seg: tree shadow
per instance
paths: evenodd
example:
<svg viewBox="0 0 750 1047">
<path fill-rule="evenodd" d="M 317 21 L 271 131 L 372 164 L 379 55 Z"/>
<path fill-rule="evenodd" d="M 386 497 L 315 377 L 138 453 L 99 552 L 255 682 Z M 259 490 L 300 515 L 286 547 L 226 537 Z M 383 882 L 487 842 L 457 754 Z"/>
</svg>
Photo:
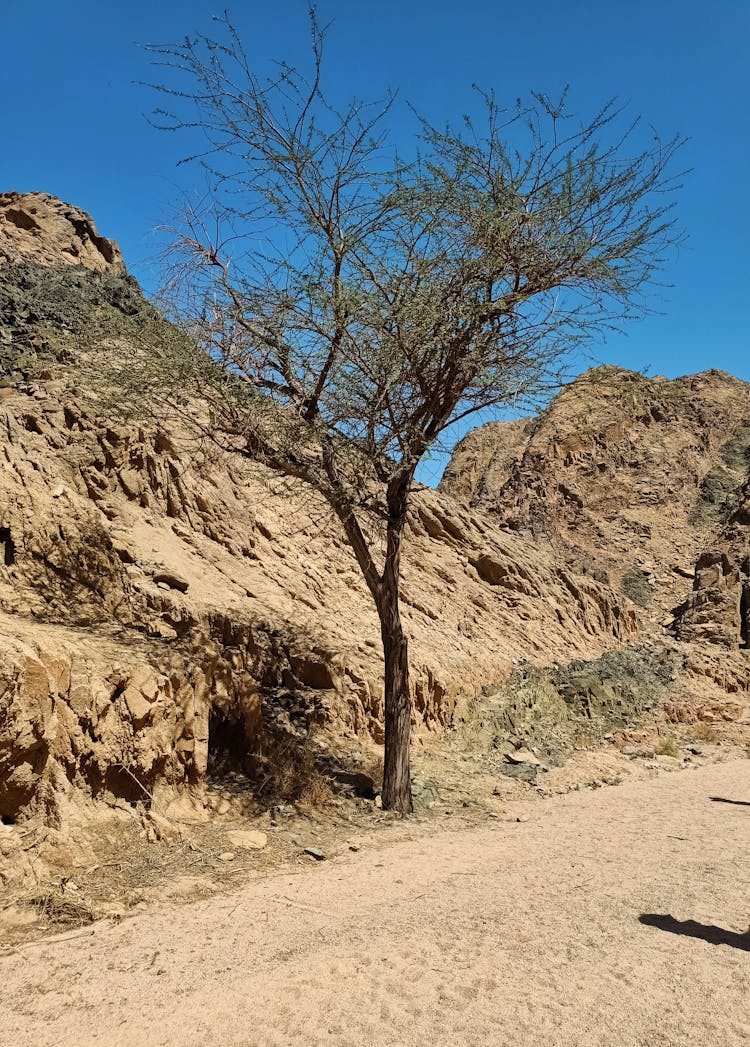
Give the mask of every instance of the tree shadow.
<svg viewBox="0 0 750 1047">
<path fill-rule="evenodd" d="M 703 924 L 693 920 L 679 921 L 670 915 L 652 914 L 640 914 L 639 923 L 676 934 L 697 938 L 716 945 L 726 945 L 746 951 L 750 951 L 750 934 L 732 932 L 715 925 Z"/>
<path fill-rule="evenodd" d="M 746 806 L 750 807 L 750 801 L 736 800 L 722 797 L 714 796 L 708 797 L 712 802 L 716 802 L 742 806 Z"/>
</svg>

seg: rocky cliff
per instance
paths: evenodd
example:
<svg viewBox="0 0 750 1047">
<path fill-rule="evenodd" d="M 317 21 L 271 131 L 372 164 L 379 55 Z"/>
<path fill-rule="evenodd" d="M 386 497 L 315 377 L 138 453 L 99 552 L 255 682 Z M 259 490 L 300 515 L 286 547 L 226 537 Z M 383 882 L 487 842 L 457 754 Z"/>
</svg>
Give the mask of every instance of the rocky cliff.
<svg viewBox="0 0 750 1047">
<path fill-rule="evenodd" d="M 548 546 L 557 558 L 613 587 L 640 610 L 641 625 L 653 634 L 677 635 L 689 671 L 675 690 L 677 715 L 687 715 L 682 698 L 713 687 L 712 704 L 717 708 L 726 694 L 745 695 L 733 709 L 742 719 L 750 678 L 748 646 L 748 608 L 750 604 L 750 514 L 748 502 L 750 465 L 750 385 L 723 372 L 711 371 L 670 381 L 608 367 L 586 372 L 558 395 L 538 419 L 486 425 L 468 434 L 457 447 L 440 488 L 473 510 L 486 512 L 518 534 Z"/>
<path fill-rule="evenodd" d="M 113 243 L 99 235 L 89 215 L 41 193 L 0 195 L 0 816 L 8 822 L 39 816 L 50 826 L 64 826 L 91 798 L 146 803 L 187 790 L 198 796 L 212 761 L 237 754 L 263 770 L 275 740 L 328 737 L 333 751 L 349 738 L 381 740 L 382 704 L 378 624 L 370 600 L 335 519 L 314 491 L 198 440 L 174 418 L 135 423 L 98 400 L 81 365 L 92 327 L 124 317 L 136 325 L 154 316 Z M 668 717 L 740 723 L 747 719 L 749 672 L 750 397 L 748 385 L 717 371 L 669 382 L 608 368 L 587 373 L 557 397 L 539 418 L 484 426 L 461 442 L 439 491 L 419 490 L 411 511 L 404 563 L 404 610 L 413 664 L 414 714 L 418 733 L 449 727 L 456 709 L 506 687 L 498 721 L 534 714 L 535 667 L 553 667 L 554 708 L 607 709 L 622 724 L 654 703 L 642 655 L 600 659 L 608 652 L 643 644 L 669 647 L 669 663 L 687 668 L 669 688 L 658 672 Z"/>
<path fill-rule="evenodd" d="M 99 236 L 89 216 L 46 195 L 11 193 L 0 197 L 0 764 L 0 815 L 8 821 L 40 814 L 51 824 L 62 824 L 79 797 L 150 799 L 160 791 L 199 786 L 218 750 L 237 746 L 260 755 L 275 733 L 305 739 L 313 729 L 380 740 L 382 711 L 378 623 L 355 563 L 325 503 L 313 492 L 264 468 L 200 444 L 175 421 L 129 424 L 85 394 L 80 371 L 81 337 L 96 316 L 149 316 L 153 311 L 124 269 L 117 246 Z M 404 568 L 404 606 L 412 653 L 416 723 L 423 730 L 448 725 L 455 701 L 506 678 L 515 662 L 547 663 L 592 658 L 635 637 L 640 610 L 595 573 L 559 556 L 551 545 L 515 531 L 489 507 L 469 507 L 447 494 L 424 489 L 413 499 Z"/>
</svg>

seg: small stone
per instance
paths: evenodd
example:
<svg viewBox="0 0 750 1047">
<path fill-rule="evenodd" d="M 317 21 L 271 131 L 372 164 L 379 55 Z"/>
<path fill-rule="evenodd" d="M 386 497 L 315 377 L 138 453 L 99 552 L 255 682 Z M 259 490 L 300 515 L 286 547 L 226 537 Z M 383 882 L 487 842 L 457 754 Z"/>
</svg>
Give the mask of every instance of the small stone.
<svg viewBox="0 0 750 1047">
<path fill-rule="evenodd" d="M 525 762 L 520 763 L 507 763 L 499 768 L 501 774 L 507 777 L 524 781 L 530 784 L 535 784 L 537 775 L 540 769 L 536 764 L 532 764 Z"/>
<path fill-rule="evenodd" d="M 506 761 L 515 764 L 527 764 L 535 766 L 541 766 L 541 761 L 535 755 L 528 750 L 520 749 L 513 752 L 508 753 L 504 756 Z"/>
<path fill-rule="evenodd" d="M 355 852 L 355 853 L 361 850 L 359 843 L 350 842 L 348 845 L 350 851 Z"/>
<path fill-rule="evenodd" d="M 268 840 L 267 834 L 261 831 L 253 830 L 232 830 L 227 833 L 227 837 L 234 846 L 241 849 L 252 850 L 259 850 L 266 847 Z"/>
<path fill-rule="evenodd" d="M 176 572 L 169 570 L 165 570 L 154 573 L 153 577 L 154 581 L 157 585 L 161 584 L 181 592 L 186 592 L 189 586 L 189 582 L 182 576 Z"/>
<path fill-rule="evenodd" d="M 520 815 L 515 818 L 516 822 L 520 823 L 524 823 L 529 821 L 529 816 L 527 815 Z"/>
<path fill-rule="evenodd" d="M 620 751 L 623 756 L 627 756 L 634 759 L 637 758 L 643 758 L 648 759 L 653 757 L 655 753 L 653 748 L 645 746 L 625 746 Z"/>
<path fill-rule="evenodd" d="M 234 852 L 228 851 L 219 855 L 219 860 L 223 862 L 230 862 L 236 859 L 236 855 Z"/>
<path fill-rule="evenodd" d="M 304 853 L 309 855 L 317 861 L 324 861 L 327 857 L 325 853 L 319 849 L 315 847 L 308 847 L 310 846 L 304 848 Z"/>
</svg>

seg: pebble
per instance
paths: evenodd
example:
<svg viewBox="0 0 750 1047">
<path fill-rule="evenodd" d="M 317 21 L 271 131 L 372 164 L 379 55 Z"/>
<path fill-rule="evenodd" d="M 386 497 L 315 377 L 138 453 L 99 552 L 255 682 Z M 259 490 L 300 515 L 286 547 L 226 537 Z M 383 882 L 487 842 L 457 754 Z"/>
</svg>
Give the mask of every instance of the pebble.
<svg viewBox="0 0 750 1047">
<path fill-rule="evenodd" d="M 304 853 L 309 855 L 313 857 L 316 861 L 324 861 L 327 857 L 325 853 L 317 848 L 313 847 L 304 847 Z"/>
<path fill-rule="evenodd" d="M 541 766 L 541 761 L 535 755 L 528 750 L 521 749 L 516 751 L 508 753 L 504 756 L 506 761 L 513 764 L 527 764 L 535 766 Z"/>
<path fill-rule="evenodd" d="M 232 830 L 227 833 L 227 836 L 232 845 L 238 848 L 252 850 L 259 850 L 266 847 L 268 840 L 267 834 L 261 831 L 253 830 Z"/>
<path fill-rule="evenodd" d="M 219 854 L 219 860 L 223 862 L 230 862 L 236 859 L 236 855 L 234 852 L 229 851 Z"/>
</svg>

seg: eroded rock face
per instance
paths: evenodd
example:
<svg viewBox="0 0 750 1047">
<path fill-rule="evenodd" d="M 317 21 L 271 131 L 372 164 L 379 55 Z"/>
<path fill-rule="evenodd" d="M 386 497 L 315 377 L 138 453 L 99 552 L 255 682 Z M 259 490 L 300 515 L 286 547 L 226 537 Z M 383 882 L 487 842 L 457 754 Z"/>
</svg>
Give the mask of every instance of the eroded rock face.
<svg viewBox="0 0 750 1047">
<path fill-rule="evenodd" d="M 718 370 L 678 379 L 650 378 L 614 368 L 598 368 L 583 375 L 557 396 L 538 420 L 528 423 L 494 423 L 470 433 L 457 447 L 440 489 L 493 514 L 505 525 L 547 540 L 571 563 L 605 579 L 660 622 L 690 591 L 695 560 L 730 514 L 734 495 L 750 471 L 750 385 Z"/>
<path fill-rule="evenodd" d="M 0 816 L 13 821 L 37 815 L 58 826 L 77 797 L 146 799 L 162 790 L 198 786 L 219 746 L 261 750 L 269 736 L 306 738 L 310 729 L 382 739 L 382 676 L 378 621 L 359 571 L 328 506 L 312 491 L 258 464 L 198 442 L 176 422 L 127 423 L 79 389 L 75 348 L 95 313 L 134 320 L 155 315 L 118 257 L 83 215 L 51 198 L 10 194 L 0 198 L 0 397 Z M 541 666 L 593 659 L 636 638 L 641 623 L 652 633 L 660 614 L 690 593 L 693 563 L 721 516 L 744 450 L 747 386 L 711 372 L 675 384 L 629 376 L 567 391 L 540 420 L 481 430 L 463 442 L 441 491 L 420 490 L 412 501 L 403 567 L 403 612 L 410 643 L 416 729 L 436 731 L 451 723 L 455 707 L 508 677 L 519 662 Z M 700 591 L 721 591 L 742 618 L 744 588 L 727 584 L 741 562 L 732 554 L 699 570 Z M 732 526 L 745 535 L 741 505 Z"/>
<path fill-rule="evenodd" d="M 439 488 L 461 503 L 476 506 L 493 503 L 498 492 L 504 487 L 521 458 L 535 427 L 534 419 L 525 418 L 514 421 L 489 423 L 473 430 L 459 443 L 446 468 Z"/>
<path fill-rule="evenodd" d="M 693 659 L 697 671 L 709 677 L 716 672 L 711 648 L 721 648 L 724 652 L 722 674 L 731 676 L 725 683 L 731 691 L 750 690 L 750 479 L 736 495 L 734 507 L 725 526 L 714 537 L 714 546 L 702 552 L 696 563 L 693 590 L 676 612 L 676 634 L 696 650 Z"/>
<path fill-rule="evenodd" d="M 16 683 L 6 687 L 7 759 L 24 767 L 24 792 L 0 798 L 0 814 L 39 807 L 29 792 L 31 766 L 43 793 L 47 762 L 54 758 L 71 781 L 91 790 L 121 789 L 131 776 L 151 791 L 155 774 L 172 781 L 195 781 L 206 770 L 208 717 L 219 714 L 238 726 L 251 745 L 262 731 L 260 692 L 307 692 L 310 721 L 346 731 L 380 733 L 382 710 L 378 625 L 370 599 L 334 519 L 320 500 L 255 464 L 202 453 L 182 434 L 105 423 L 80 405 L 62 377 L 5 392 L 0 402 L 0 428 L 5 436 L 0 473 L 0 630 L 15 635 L 29 648 L 35 688 L 46 695 L 49 715 L 34 712 L 41 700 L 19 669 L 24 660 L 8 647 L 0 660 Z M 557 564 L 549 555 L 427 489 L 417 494 L 410 520 L 404 572 L 404 611 L 412 642 L 416 716 L 423 725 L 436 728 L 449 723 L 455 697 L 503 676 L 516 657 L 585 656 L 633 634 L 637 616 L 604 585 Z M 44 676 L 45 657 L 70 663 L 82 649 L 90 650 L 85 675 L 98 681 L 72 703 L 65 673 L 61 685 Z M 33 714 L 35 745 L 20 746 L 15 721 Z M 145 664 L 154 675 L 147 694 L 127 682 Z M 105 671 L 96 653 L 97 637 L 106 643 L 118 672 Z M 100 705 L 115 736 L 100 739 Z M 123 766 L 119 777 L 106 767 Z"/>
<path fill-rule="evenodd" d="M 0 266 L 5 261 L 20 262 L 29 261 L 49 267 L 79 266 L 98 272 L 113 272 L 124 276 L 125 268 L 119 248 L 115 242 L 100 235 L 90 215 L 46 193 L 33 192 L 29 193 L 8 192 L 0 194 Z"/>
<path fill-rule="evenodd" d="M 75 339 L 102 305 L 115 317 L 148 315 L 150 308 L 112 250 L 103 255 L 91 225 L 74 266 L 62 246 L 67 207 L 49 199 L 7 197 L 5 208 L 26 209 L 42 229 L 13 216 L 0 296 L 0 359 L 9 362 L 0 383 L 0 773 L 0 815 L 13 820 L 42 812 L 49 821 L 62 821 L 68 793 L 146 798 L 156 787 L 197 783 L 206 772 L 213 740 L 231 737 L 252 750 L 270 730 L 305 736 L 311 727 L 382 739 L 382 680 L 378 619 L 338 524 L 321 497 L 259 465 L 198 444 L 177 424 L 126 424 L 77 390 Z M 635 633 L 637 612 L 604 583 L 556 560 L 549 549 L 509 532 L 487 515 L 427 489 L 417 492 L 410 517 L 404 568 L 403 603 L 413 668 L 414 712 L 417 729 L 437 729 L 449 724 L 456 699 L 504 677 L 518 657 L 542 662 L 594 656 Z M 38 242 L 36 256 L 16 248 L 21 234 Z"/>
<path fill-rule="evenodd" d="M 716 370 L 671 381 L 602 367 L 581 377 L 555 399 L 540 418 L 519 428 L 519 423 L 494 423 L 469 434 L 458 446 L 441 487 L 474 507 L 488 510 L 509 527 L 547 540 L 558 556 L 618 588 L 639 609 L 653 636 L 665 627 L 685 644 L 684 690 L 700 692 L 700 706 L 710 720 L 747 718 L 746 702 L 723 698 L 750 690 L 750 655 L 747 648 L 750 592 L 750 385 Z M 690 702 L 678 696 L 673 703 L 676 719 L 690 718 Z"/>
</svg>

